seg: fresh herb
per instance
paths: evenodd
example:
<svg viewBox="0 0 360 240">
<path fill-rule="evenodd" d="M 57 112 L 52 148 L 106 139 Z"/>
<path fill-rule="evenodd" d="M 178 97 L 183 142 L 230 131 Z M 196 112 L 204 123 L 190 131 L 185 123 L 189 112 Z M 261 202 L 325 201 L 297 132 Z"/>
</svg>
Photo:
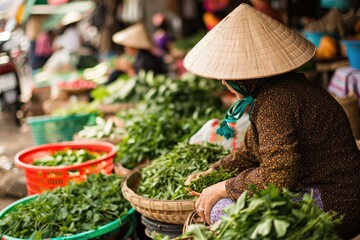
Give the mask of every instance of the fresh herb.
<svg viewBox="0 0 360 240">
<path fill-rule="evenodd" d="M 171 200 L 190 199 L 194 197 L 189 196 L 187 191 L 184 186 L 187 176 L 194 173 L 206 170 L 211 164 L 227 155 L 229 153 L 222 146 L 208 143 L 201 145 L 195 145 L 183 143 L 179 143 L 174 149 L 152 161 L 152 163 L 141 170 L 141 174 L 142 180 L 137 189 L 137 193 L 145 197 L 156 199 Z"/>
<path fill-rule="evenodd" d="M 106 138 L 113 139 L 117 139 L 123 137 L 125 134 L 125 130 L 122 128 L 118 127 L 115 123 L 114 119 L 109 118 L 111 119 L 105 120 L 106 119 L 100 117 L 96 117 L 95 121 L 97 125 L 90 125 L 84 126 L 84 127 L 78 134 L 79 138 L 92 139 L 102 139 Z"/>
<path fill-rule="evenodd" d="M 83 163 L 84 162 L 96 159 L 102 156 L 102 154 L 96 152 L 92 152 L 86 149 L 78 149 L 74 150 L 70 149 L 64 149 L 66 150 L 57 151 L 50 155 L 47 155 L 43 157 L 34 160 L 33 165 L 40 166 L 65 166 Z"/>
<path fill-rule="evenodd" d="M 211 240 L 233 240 L 262 239 L 266 240 L 275 239 L 285 239 L 289 240 L 312 239 L 310 240 L 325 239 L 334 240 L 339 239 L 334 230 L 334 226 L 338 225 L 341 221 L 334 212 L 324 212 L 318 207 L 314 205 L 314 200 L 310 194 L 304 194 L 303 198 L 298 202 L 293 201 L 295 195 L 284 188 L 282 192 L 272 185 L 261 191 L 257 190 L 254 186 L 250 186 L 254 194 L 251 198 L 246 190 L 236 202 L 224 209 L 225 215 L 216 223 L 209 228 L 203 225 L 190 225 L 184 236 L 193 236 L 194 240 L 206 239 Z"/>
<path fill-rule="evenodd" d="M 40 239 L 69 236 L 87 231 L 92 230 L 109 223 L 126 215 L 131 206 L 123 197 L 121 191 L 121 184 L 122 178 L 116 174 L 110 175 L 95 174 L 89 175 L 87 181 L 77 184 L 70 182 L 68 186 L 55 189 L 41 194 L 33 201 L 17 206 L 16 210 L 8 213 L 0 220 L 0 234 L 7 235 L 15 238 L 34 239 Z"/>
<path fill-rule="evenodd" d="M 74 115 L 93 114 L 97 114 L 99 113 L 98 108 L 98 102 L 95 101 L 90 103 L 84 102 L 80 102 L 72 104 L 69 106 L 62 108 L 57 109 L 53 111 L 51 115 L 53 116 L 62 117 L 66 117 Z"/>
<path fill-rule="evenodd" d="M 199 193 L 200 193 L 204 190 L 203 189 L 213 185 L 219 182 L 221 182 L 231 178 L 235 176 L 235 171 L 230 172 L 232 171 L 225 170 L 221 167 L 219 170 L 215 170 L 206 175 L 198 177 L 198 178 L 192 181 L 191 182 L 189 186 L 189 190 Z"/>
</svg>

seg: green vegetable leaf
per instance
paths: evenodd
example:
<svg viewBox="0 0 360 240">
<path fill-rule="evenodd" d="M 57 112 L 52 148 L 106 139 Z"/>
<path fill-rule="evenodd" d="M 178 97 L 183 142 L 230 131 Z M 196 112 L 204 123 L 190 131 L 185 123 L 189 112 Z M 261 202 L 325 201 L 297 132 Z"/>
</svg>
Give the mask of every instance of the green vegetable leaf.
<svg viewBox="0 0 360 240">
<path fill-rule="evenodd" d="M 290 223 L 284 220 L 274 219 L 274 225 L 277 235 L 278 238 L 283 238 L 281 237 L 285 236 L 287 228 L 288 228 L 290 224 L 288 224 Z"/>
</svg>

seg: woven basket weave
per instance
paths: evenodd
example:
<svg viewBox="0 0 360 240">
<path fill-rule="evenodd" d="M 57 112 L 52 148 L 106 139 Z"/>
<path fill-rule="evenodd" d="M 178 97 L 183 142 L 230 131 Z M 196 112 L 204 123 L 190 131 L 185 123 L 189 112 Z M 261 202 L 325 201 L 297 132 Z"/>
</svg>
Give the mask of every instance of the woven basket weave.
<svg viewBox="0 0 360 240">
<path fill-rule="evenodd" d="M 195 208 L 195 200 L 160 200 L 143 197 L 135 193 L 134 191 L 138 185 L 141 179 L 141 176 L 137 169 L 126 175 L 123 181 L 122 186 L 122 191 L 124 196 L 138 212 L 147 217 L 158 221 L 163 222 L 174 224 L 184 224 L 186 221 L 189 215 Z"/>
</svg>

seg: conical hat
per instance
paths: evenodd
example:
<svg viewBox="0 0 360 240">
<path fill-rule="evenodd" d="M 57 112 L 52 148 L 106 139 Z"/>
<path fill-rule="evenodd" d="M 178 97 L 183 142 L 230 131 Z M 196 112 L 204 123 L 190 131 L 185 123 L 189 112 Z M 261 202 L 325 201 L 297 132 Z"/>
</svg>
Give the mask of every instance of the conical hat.
<svg viewBox="0 0 360 240">
<path fill-rule="evenodd" d="M 143 24 L 139 23 L 137 23 L 123 30 L 118 32 L 113 35 L 112 40 L 116 43 L 120 45 L 131 47 L 139 49 L 149 49 L 153 47 L 153 45 L 151 41 Z"/>
<path fill-rule="evenodd" d="M 246 4 L 241 4 L 204 36 L 187 55 L 184 60 L 184 67 L 189 71 L 200 76 L 217 79 L 240 80 L 254 79 L 276 75 L 287 72 L 297 68 L 307 62 L 314 56 L 316 49 L 314 45 L 299 34 L 277 21 Z"/>
<path fill-rule="evenodd" d="M 63 17 L 61 21 L 61 25 L 64 26 L 68 25 L 72 23 L 78 22 L 78 21 L 82 20 L 82 16 L 81 13 L 77 12 L 70 12 L 68 13 Z"/>
</svg>

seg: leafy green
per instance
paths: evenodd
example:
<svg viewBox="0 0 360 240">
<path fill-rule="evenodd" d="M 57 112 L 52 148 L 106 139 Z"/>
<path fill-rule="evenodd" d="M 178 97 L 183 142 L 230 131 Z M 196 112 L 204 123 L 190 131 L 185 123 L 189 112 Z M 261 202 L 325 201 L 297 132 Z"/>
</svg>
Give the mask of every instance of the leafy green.
<svg viewBox="0 0 360 240">
<path fill-rule="evenodd" d="M 129 112 L 128 115 L 123 117 L 125 120 L 125 128 L 128 135 L 117 145 L 118 149 L 118 153 L 115 161 L 120 161 L 123 166 L 130 169 L 134 168 L 140 162 L 145 159 L 151 160 L 158 157 L 172 149 L 178 142 L 186 141 L 209 119 L 205 118 L 195 118 L 191 117 L 177 118 L 170 110 L 158 111 L 160 112 L 142 111 Z"/>
<path fill-rule="evenodd" d="M 56 189 L 42 193 L 33 201 L 17 206 L 15 211 L 10 212 L 0 219 L 0 234 L 6 235 L 17 238 L 32 239 L 39 239 L 68 236 L 95 229 L 117 219 L 126 214 L 131 205 L 123 198 L 121 191 L 121 177 L 115 174 L 111 175 L 93 174 L 95 175 L 89 175 L 87 181 L 77 184 L 70 182 L 68 186 Z"/>
<path fill-rule="evenodd" d="M 51 115 L 54 116 L 61 117 L 65 117 L 73 115 L 92 114 L 98 114 L 99 112 L 97 108 L 98 108 L 98 102 L 95 101 L 90 103 L 84 102 L 80 102 L 72 104 L 69 106 L 62 108 L 57 109 L 53 111 Z"/>
<path fill-rule="evenodd" d="M 174 149 L 152 161 L 150 165 L 144 167 L 141 171 L 142 180 L 137 189 L 137 193 L 143 196 L 155 199 L 174 200 L 187 199 L 192 198 L 188 193 L 183 184 L 186 180 L 187 176 L 194 173 L 206 170 L 211 164 L 227 155 L 229 152 L 221 146 L 213 144 L 207 143 L 203 145 L 195 145 L 184 143 L 179 143 Z"/>
<path fill-rule="evenodd" d="M 191 225 L 183 236 L 193 236 L 195 240 L 202 239 L 221 240 L 235 240 L 262 239 L 266 240 L 277 239 L 297 240 L 304 239 L 327 239 L 331 240 L 340 239 L 336 234 L 333 227 L 340 224 L 341 220 L 334 211 L 324 212 L 318 207 L 314 205 L 314 200 L 310 194 L 304 194 L 303 198 L 298 202 L 292 201 L 296 195 L 290 192 L 286 189 L 280 190 L 272 185 L 269 185 L 269 187 L 261 191 L 252 186 L 253 196 L 249 198 L 249 194 L 246 190 L 237 201 L 236 203 L 229 206 L 224 209 L 225 215 L 216 223 L 209 228 L 203 225 Z"/>
<path fill-rule="evenodd" d="M 97 125 L 86 125 L 78 134 L 80 138 L 91 139 L 103 139 L 105 138 L 114 139 L 122 137 L 125 133 L 124 129 L 119 127 L 115 125 L 115 120 L 111 118 L 106 120 L 105 119 L 100 117 L 96 117 L 95 121 Z"/>
<path fill-rule="evenodd" d="M 206 175 L 202 176 L 200 176 L 196 179 L 192 181 L 191 182 L 189 186 L 189 190 L 194 191 L 200 193 L 204 190 L 203 189 L 213 185 L 219 182 L 221 182 L 231 178 L 235 176 L 235 171 L 230 172 L 232 171 L 224 170 L 221 166 L 219 170 L 215 170 Z"/>
<path fill-rule="evenodd" d="M 64 150 L 57 151 L 50 155 L 45 156 L 34 160 L 33 165 L 40 166 L 66 166 L 70 165 L 79 164 L 87 161 L 96 159 L 102 156 L 103 155 L 97 152 L 92 152 L 86 149 L 66 149 Z"/>
</svg>

